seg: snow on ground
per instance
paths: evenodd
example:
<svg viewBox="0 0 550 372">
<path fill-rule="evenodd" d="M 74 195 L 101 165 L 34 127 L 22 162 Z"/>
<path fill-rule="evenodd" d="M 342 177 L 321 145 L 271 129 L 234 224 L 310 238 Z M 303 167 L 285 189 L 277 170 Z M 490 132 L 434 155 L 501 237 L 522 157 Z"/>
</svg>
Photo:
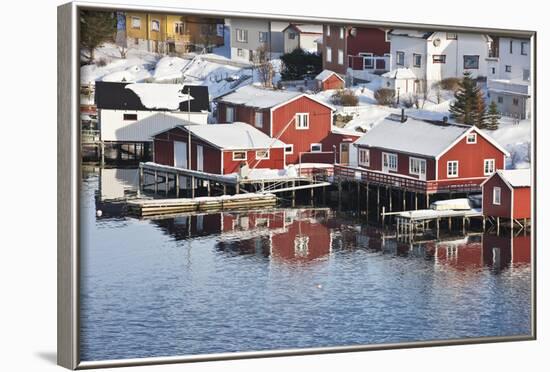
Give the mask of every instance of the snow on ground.
<svg viewBox="0 0 550 372">
<path fill-rule="evenodd" d="M 518 121 L 520 122 L 516 124 L 514 119 L 506 117 L 502 117 L 500 120 L 500 124 L 498 129 L 493 131 L 486 130 L 482 131 L 493 138 L 510 152 L 510 156 L 507 160 L 506 167 L 508 169 L 517 169 L 530 168 L 531 158 L 531 148 L 532 120 L 530 119 Z"/>
</svg>

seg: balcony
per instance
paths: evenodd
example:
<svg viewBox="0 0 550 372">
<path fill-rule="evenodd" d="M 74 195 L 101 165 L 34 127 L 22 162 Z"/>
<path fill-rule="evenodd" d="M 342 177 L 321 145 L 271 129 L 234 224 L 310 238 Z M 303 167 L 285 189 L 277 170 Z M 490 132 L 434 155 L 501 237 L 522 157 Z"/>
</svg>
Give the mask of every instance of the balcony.
<svg viewBox="0 0 550 372">
<path fill-rule="evenodd" d="M 489 79 L 491 80 L 487 80 L 487 86 L 488 90 L 518 95 L 531 96 L 531 85 L 529 81 L 517 80 Z"/>
<path fill-rule="evenodd" d="M 416 192 L 428 194 L 445 193 L 460 193 L 481 192 L 480 184 L 486 179 L 485 177 L 462 179 L 436 180 L 430 180 L 426 181 L 411 177 L 402 175 L 385 173 L 386 172 L 368 170 L 360 168 L 335 165 L 334 170 L 334 178 L 365 183 L 386 187 L 391 187 L 410 192 Z"/>
</svg>

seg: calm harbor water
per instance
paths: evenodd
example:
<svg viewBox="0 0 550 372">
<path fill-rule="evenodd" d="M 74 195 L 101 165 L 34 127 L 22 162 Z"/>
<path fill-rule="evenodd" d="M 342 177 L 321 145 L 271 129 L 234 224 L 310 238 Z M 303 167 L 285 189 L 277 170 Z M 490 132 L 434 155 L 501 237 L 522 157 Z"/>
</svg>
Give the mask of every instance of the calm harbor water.
<svg viewBox="0 0 550 372">
<path fill-rule="evenodd" d="M 85 361 L 112 359 L 352 345 L 489 336 L 530 334 L 530 262 L 529 235 L 514 238 L 480 234 L 412 245 L 399 242 L 379 230 L 325 208 L 303 208 L 185 216 L 153 220 L 142 220 L 121 216 L 102 201 L 122 196 L 136 180 L 135 170 L 111 169 L 87 172 L 83 176 L 81 203 L 81 359 Z M 97 209 L 104 211 L 100 218 L 96 214 Z"/>
</svg>

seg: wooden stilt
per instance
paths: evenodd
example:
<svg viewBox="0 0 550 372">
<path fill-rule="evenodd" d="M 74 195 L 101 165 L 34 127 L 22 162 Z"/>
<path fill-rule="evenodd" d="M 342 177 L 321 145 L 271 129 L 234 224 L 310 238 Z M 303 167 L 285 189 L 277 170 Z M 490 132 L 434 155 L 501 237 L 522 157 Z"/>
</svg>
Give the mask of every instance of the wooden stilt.
<svg viewBox="0 0 550 372">
<path fill-rule="evenodd" d="M 139 198 L 142 192 L 143 192 L 144 176 L 144 171 L 142 166 L 140 164 L 139 171 L 139 183 L 138 192 L 138 196 Z"/>
<path fill-rule="evenodd" d="M 223 184 L 223 195 L 227 195 L 227 185 L 225 184 Z"/>
<path fill-rule="evenodd" d="M 418 210 L 418 195 L 415 191 L 414 196 L 415 211 L 416 210 Z"/>
<path fill-rule="evenodd" d="M 452 231 L 452 219 L 450 216 L 448 219 L 448 225 L 449 231 Z"/>
<path fill-rule="evenodd" d="M 466 233 L 466 220 L 464 216 L 462 219 L 462 225 L 463 235 L 467 234 Z"/>
<path fill-rule="evenodd" d="M 154 194 L 156 195 L 158 191 L 158 174 L 156 170 L 154 172 Z"/>
<path fill-rule="evenodd" d="M 500 217 L 497 217 L 497 235 L 501 234 L 500 233 Z"/>
<path fill-rule="evenodd" d="M 429 209 L 430 205 L 430 198 L 428 193 L 426 193 L 426 209 Z"/>
<path fill-rule="evenodd" d="M 388 188 L 389 202 L 389 212 L 392 212 L 392 188 L 390 187 Z"/>
<path fill-rule="evenodd" d="M 484 215 L 482 218 L 482 228 L 484 232 L 486 229 L 486 218 Z"/>
<path fill-rule="evenodd" d="M 342 205 L 342 182 L 340 178 L 338 180 L 338 210 L 341 211 Z"/>
<path fill-rule="evenodd" d="M 211 196 L 211 182 L 209 181 L 207 181 L 207 192 L 208 196 Z"/>
<path fill-rule="evenodd" d="M 176 172 L 175 179 L 175 186 L 176 198 L 179 198 L 180 186 L 180 177 Z"/>
<path fill-rule="evenodd" d="M 406 209 L 406 192 L 404 189 L 402 192 L 402 211 L 405 211 Z"/>
<path fill-rule="evenodd" d="M 191 178 L 191 198 L 195 198 L 195 178 L 193 175 Z"/>
<path fill-rule="evenodd" d="M 439 239 L 440 227 L 440 218 L 437 218 L 436 221 L 436 235 L 437 239 Z"/>
<path fill-rule="evenodd" d="M 380 214 L 380 186 L 377 186 L 377 219 L 379 218 Z"/>
<path fill-rule="evenodd" d="M 167 196 L 169 192 L 169 175 L 167 171 L 165 174 L 165 195 Z"/>
<path fill-rule="evenodd" d="M 296 190 L 294 189 L 295 187 L 295 181 L 292 181 L 292 207 L 296 207 L 295 206 Z"/>
<path fill-rule="evenodd" d="M 370 184 L 366 183 L 366 200 L 365 207 L 367 219 L 368 219 L 369 203 L 369 185 Z"/>
</svg>

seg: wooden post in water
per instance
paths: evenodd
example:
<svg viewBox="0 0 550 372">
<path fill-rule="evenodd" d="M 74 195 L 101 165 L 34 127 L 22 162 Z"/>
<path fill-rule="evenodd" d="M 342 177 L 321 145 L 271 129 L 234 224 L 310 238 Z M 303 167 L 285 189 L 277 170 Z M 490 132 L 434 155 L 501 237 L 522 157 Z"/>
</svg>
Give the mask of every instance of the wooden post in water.
<svg viewBox="0 0 550 372">
<path fill-rule="evenodd" d="M 165 195 L 168 196 L 169 190 L 169 175 L 167 171 L 165 174 Z"/>
<path fill-rule="evenodd" d="M 369 204 L 369 185 L 367 181 L 366 186 L 366 215 L 368 221 Z"/>
<path fill-rule="evenodd" d="M 223 184 L 223 195 L 227 195 L 227 185 L 225 184 Z"/>
<path fill-rule="evenodd" d="M 379 218 L 380 214 L 380 187 L 378 184 L 377 189 L 377 210 L 376 208 L 377 215 L 377 219 Z"/>
<path fill-rule="evenodd" d="M 156 169 L 154 172 L 154 194 L 156 195 L 158 191 L 158 182 L 157 184 L 158 176 Z"/>
<path fill-rule="evenodd" d="M 175 186 L 176 198 L 179 198 L 180 186 L 180 177 L 178 173 L 176 171 L 175 178 Z"/>
<path fill-rule="evenodd" d="M 452 218 L 450 217 L 448 217 L 448 225 L 449 231 L 452 231 Z"/>
<path fill-rule="evenodd" d="M 426 209 L 429 209 L 430 205 L 430 200 L 429 200 L 430 198 L 428 193 L 426 193 Z"/>
<path fill-rule="evenodd" d="M 139 180 L 138 193 L 138 197 L 140 197 L 142 192 L 143 192 L 144 176 L 144 172 L 143 167 L 140 163 L 139 170 L 139 174 L 138 176 Z"/>
<path fill-rule="evenodd" d="M 439 239 L 440 227 L 440 218 L 437 218 L 436 221 L 436 238 Z"/>
<path fill-rule="evenodd" d="M 406 209 L 406 192 L 403 188 L 402 193 L 402 210 L 405 211 Z"/>
<path fill-rule="evenodd" d="M 501 234 L 500 233 L 500 217 L 497 217 L 497 235 Z"/>
<path fill-rule="evenodd" d="M 390 187 L 388 188 L 389 200 L 389 212 L 392 212 L 392 188 Z"/>
<path fill-rule="evenodd" d="M 462 219 L 462 225 L 463 235 L 467 234 L 466 233 L 466 219 L 464 216 Z"/>
<path fill-rule="evenodd" d="M 385 220 L 385 206 L 382 206 L 382 213 L 381 215 L 382 225 L 384 228 Z"/>
<path fill-rule="evenodd" d="M 341 178 L 338 178 L 338 210 L 341 211 L 342 199 L 342 183 Z"/>
<path fill-rule="evenodd" d="M 195 178 L 193 175 L 191 178 L 191 198 L 195 199 Z"/>
<path fill-rule="evenodd" d="M 292 181 L 292 207 L 295 207 L 296 189 L 295 191 L 295 181 Z"/>
<path fill-rule="evenodd" d="M 357 181 L 357 210 L 360 214 L 360 202 L 361 196 L 360 198 L 361 190 L 361 185 L 359 181 Z"/>
<path fill-rule="evenodd" d="M 482 228 L 485 233 L 486 227 L 486 218 L 484 215 L 482 218 Z"/>
<path fill-rule="evenodd" d="M 418 210 L 418 195 L 416 191 L 414 194 L 414 196 L 415 210 Z"/>
</svg>

